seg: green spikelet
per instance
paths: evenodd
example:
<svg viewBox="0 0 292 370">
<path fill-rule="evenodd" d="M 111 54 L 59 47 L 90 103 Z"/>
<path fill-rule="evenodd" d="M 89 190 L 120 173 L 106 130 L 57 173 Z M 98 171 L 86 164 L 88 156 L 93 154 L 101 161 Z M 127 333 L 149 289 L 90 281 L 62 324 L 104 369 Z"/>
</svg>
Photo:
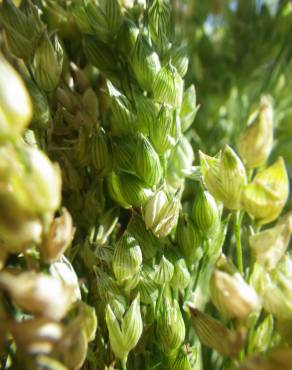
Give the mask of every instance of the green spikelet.
<svg viewBox="0 0 292 370">
<path fill-rule="evenodd" d="M 157 184 L 161 178 L 162 173 L 162 169 L 161 167 L 159 158 L 157 154 L 151 144 L 146 137 L 141 134 L 137 138 L 135 158 L 136 172 L 141 179 L 151 187 Z"/>
<path fill-rule="evenodd" d="M 109 74 L 116 72 L 117 68 L 117 64 L 113 53 L 111 49 L 105 43 L 95 40 L 95 38 L 91 36 L 85 36 L 83 40 L 83 49 L 86 56 L 89 62 L 93 65 L 97 67 L 102 71 Z"/>
<path fill-rule="evenodd" d="M 120 173 L 119 179 L 121 191 L 124 198 L 127 202 L 133 206 L 140 206 L 145 204 L 148 198 L 152 195 L 152 191 L 137 177 L 133 175 L 125 173 Z"/>
<path fill-rule="evenodd" d="M 130 234 L 125 232 L 116 245 L 113 258 L 113 270 L 116 278 L 119 282 L 123 282 L 123 281 L 132 277 L 138 272 L 142 263 L 142 255 L 140 247 L 135 239 Z"/>
<path fill-rule="evenodd" d="M 127 97 L 120 92 L 108 81 L 108 89 L 111 99 L 112 117 L 111 121 L 112 121 L 111 129 L 114 135 L 120 136 L 124 134 L 128 134 L 134 130 L 134 123 L 136 118 L 133 112 L 131 104 Z"/>
<path fill-rule="evenodd" d="M 183 95 L 182 104 L 181 108 L 180 113 L 181 124 L 182 132 L 184 132 L 188 130 L 192 124 L 196 116 L 199 106 L 196 105 L 196 93 L 194 85 L 191 85 L 184 93 Z"/>
<path fill-rule="evenodd" d="M 158 55 L 154 52 L 148 42 L 144 36 L 140 34 L 137 39 L 133 52 L 131 60 L 131 65 L 135 76 L 140 86 L 143 90 L 150 91 L 156 87 L 152 85 L 160 69 L 160 63 Z"/>
<path fill-rule="evenodd" d="M 117 137 L 113 139 L 113 145 L 112 143 L 113 151 L 113 155 L 115 168 L 120 171 L 135 174 L 135 170 L 136 168 L 135 164 L 134 157 L 136 146 L 135 136 L 128 135 L 128 136 Z"/>
<path fill-rule="evenodd" d="M 112 168 L 112 163 L 110 149 L 108 141 L 108 137 L 105 132 L 101 128 L 92 138 L 91 146 L 92 154 L 92 160 L 95 168 L 100 176 L 103 176 L 108 175 Z"/>
<path fill-rule="evenodd" d="M 168 353 L 174 350 L 178 349 L 184 340 L 185 336 L 185 327 L 181 312 L 178 303 L 175 299 L 172 304 L 168 299 L 165 299 L 163 303 L 162 307 L 158 315 L 156 323 L 156 329 L 155 331 L 158 342 L 162 348 L 163 352 Z"/>
<path fill-rule="evenodd" d="M 162 154 L 176 145 L 181 133 L 180 121 L 178 116 L 176 112 L 168 107 L 162 106 L 158 115 L 156 121 L 153 121 L 149 128 L 149 134 L 150 140 L 153 146 L 158 154 Z"/>
<path fill-rule="evenodd" d="M 170 105 L 174 107 L 180 108 L 182 102 L 183 88 L 183 81 L 181 77 L 173 66 L 169 65 L 162 68 L 157 75 L 154 81 L 154 85 L 153 89 L 154 97 L 156 100 L 162 104 L 165 103 Z"/>
<path fill-rule="evenodd" d="M 219 222 L 219 213 L 215 199 L 212 196 L 209 192 L 201 190 L 197 196 L 193 208 L 193 218 L 198 228 L 204 233 L 208 233 L 208 232 L 212 233 L 218 228 Z"/>
<path fill-rule="evenodd" d="M 153 234 L 151 231 L 146 230 L 145 224 L 142 219 L 138 214 L 134 213 L 133 214 L 127 228 L 130 234 L 132 234 L 139 243 L 140 244 L 143 256 L 146 260 L 153 258 L 156 254 L 159 248 L 162 247 L 159 241 Z"/>
<path fill-rule="evenodd" d="M 198 261 L 199 261 L 202 256 L 203 251 L 202 250 L 202 238 L 199 229 L 195 225 L 190 218 L 185 215 L 181 215 L 179 219 L 177 227 L 176 234 L 177 242 L 181 252 L 190 265 Z"/>
</svg>

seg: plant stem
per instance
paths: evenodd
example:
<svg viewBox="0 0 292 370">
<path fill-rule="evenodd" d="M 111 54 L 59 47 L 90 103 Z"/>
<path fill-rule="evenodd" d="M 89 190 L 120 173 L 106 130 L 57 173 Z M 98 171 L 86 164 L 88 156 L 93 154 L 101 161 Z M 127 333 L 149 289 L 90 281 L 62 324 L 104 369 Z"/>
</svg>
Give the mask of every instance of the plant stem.
<svg viewBox="0 0 292 370">
<path fill-rule="evenodd" d="M 122 370 L 127 370 L 127 368 L 126 364 L 127 360 L 126 359 L 122 359 L 121 362 Z"/>
<path fill-rule="evenodd" d="M 236 240 L 236 244 L 237 260 L 237 266 L 239 271 L 242 276 L 243 273 L 243 259 L 242 254 L 241 235 L 241 229 L 242 213 L 241 215 L 240 211 L 236 211 L 234 215 L 235 215 L 234 232 Z"/>
<path fill-rule="evenodd" d="M 157 300 L 155 306 L 155 315 L 159 314 L 158 313 L 158 311 L 160 307 L 163 295 L 165 291 L 166 284 L 163 284 L 160 289 L 159 292 Z"/>
<path fill-rule="evenodd" d="M 177 302 L 179 298 L 179 293 L 178 288 L 173 288 L 172 290 L 172 294 L 173 300 L 174 298 Z"/>
<path fill-rule="evenodd" d="M 191 294 L 194 282 L 192 281 L 190 281 L 187 288 L 186 289 L 184 297 L 184 301 L 190 300 L 189 299 L 189 298 Z M 192 277 L 194 273 L 194 267 L 193 264 L 190 268 L 190 271 Z"/>
<path fill-rule="evenodd" d="M 253 169 L 249 169 L 248 171 L 247 169 L 247 175 L 248 181 L 249 183 L 252 179 L 254 172 L 254 170 Z"/>
<path fill-rule="evenodd" d="M 207 257 L 205 256 L 203 256 L 199 262 L 195 276 L 195 278 L 193 282 L 190 282 L 190 283 L 187 288 L 184 299 L 185 301 L 189 299 L 192 292 L 196 292 L 195 291 L 199 282 L 200 277 L 202 272 L 205 268 L 206 267 Z M 192 276 L 194 272 L 194 268 L 192 268 L 191 270 L 191 274 Z"/>
<path fill-rule="evenodd" d="M 193 291 L 195 291 L 197 287 L 201 274 L 201 273 L 205 267 L 205 260 L 206 260 L 205 256 L 203 256 L 200 261 L 199 264 L 196 275 L 195 280 L 193 287 Z"/>
</svg>

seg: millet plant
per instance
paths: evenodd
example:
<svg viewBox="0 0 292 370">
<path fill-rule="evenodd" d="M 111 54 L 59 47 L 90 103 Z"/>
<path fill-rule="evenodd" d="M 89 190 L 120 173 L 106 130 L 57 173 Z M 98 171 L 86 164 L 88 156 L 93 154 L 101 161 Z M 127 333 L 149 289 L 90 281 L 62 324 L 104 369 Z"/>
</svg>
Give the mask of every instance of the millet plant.
<svg viewBox="0 0 292 370">
<path fill-rule="evenodd" d="M 189 63 L 187 49 L 181 33 L 176 32 L 178 2 L 165 0 L 22 0 L 19 4 L 10 0 L 3 0 L 0 7 L 1 41 L 0 74 L 0 369 L 45 370 L 168 369 L 172 370 L 247 369 L 275 370 L 292 368 L 292 261 L 287 251 L 292 230 L 292 214 L 283 210 L 288 199 L 289 183 L 284 160 L 281 156 L 268 162 L 274 143 L 274 116 L 272 95 L 260 95 L 235 143 L 222 145 L 214 157 L 207 149 L 197 150 L 198 142 L 193 130 L 198 109 L 194 84 L 185 81 Z"/>
</svg>

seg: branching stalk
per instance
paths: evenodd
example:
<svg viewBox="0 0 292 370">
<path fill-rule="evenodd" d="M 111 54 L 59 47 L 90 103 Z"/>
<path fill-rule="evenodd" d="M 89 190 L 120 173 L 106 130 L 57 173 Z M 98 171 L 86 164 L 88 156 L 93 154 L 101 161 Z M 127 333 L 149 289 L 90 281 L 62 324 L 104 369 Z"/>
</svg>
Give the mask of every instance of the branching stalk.
<svg viewBox="0 0 292 370">
<path fill-rule="evenodd" d="M 241 234 L 241 224 L 243 215 L 244 214 L 239 211 L 236 211 L 234 215 L 235 219 L 234 226 L 234 231 L 236 242 L 237 265 L 239 271 L 242 276 L 243 273 L 243 257 L 242 253 Z"/>
</svg>

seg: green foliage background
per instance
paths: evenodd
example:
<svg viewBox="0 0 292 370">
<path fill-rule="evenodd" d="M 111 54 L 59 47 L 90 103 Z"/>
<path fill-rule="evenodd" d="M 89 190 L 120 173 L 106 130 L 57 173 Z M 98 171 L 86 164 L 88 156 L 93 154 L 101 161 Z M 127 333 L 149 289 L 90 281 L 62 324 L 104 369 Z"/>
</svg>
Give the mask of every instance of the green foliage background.
<svg viewBox="0 0 292 370">
<path fill-rule="evenodd" d="M 194 81 L 197 88 L 198 101 L 201 106 L 194 125 L 196 145 L 206 151 L 213 154 L 225 143 L 236 144 L 236 139 L 246 124 L 247 117 L 262 94 L 270 94 L 273 100 L 275 111 L 275 129 L 276 143 L 271 161 L 278 155 L 283 155 L 291 173 L 292 160 L 290 148 L 292 127 L 291 110 L 291 61 L 292 53 L 290 40 L 291 34 L 291 2 L 287 0 L 281 1 L 257 1 L 253 0 L 223 1 L 193 1 L 175 1 L 177 28 L 188 47 L 190 58 L 190 67 L 186 78 L 189 83 Z"/>
</svg>

